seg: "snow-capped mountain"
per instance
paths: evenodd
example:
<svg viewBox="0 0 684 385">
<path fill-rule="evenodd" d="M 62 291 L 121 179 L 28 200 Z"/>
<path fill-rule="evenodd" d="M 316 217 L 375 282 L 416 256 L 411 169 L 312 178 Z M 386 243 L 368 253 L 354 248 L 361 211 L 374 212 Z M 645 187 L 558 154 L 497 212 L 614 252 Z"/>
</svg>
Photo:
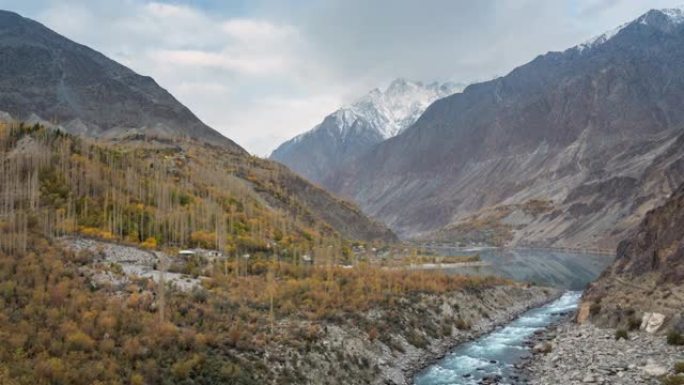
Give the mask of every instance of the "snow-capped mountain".
<svg viewBox="0 0 684 385">
<path fill-rule="evenodd" d="M 684 6 L 657 10 L 652 10 L 644 14 L 638 18 L 630 22 L 625 23 L 611 30 L 593 38 L 570 49 L 577 50 L 581 52 L 589 48 L 596 48 L 606 43 L 627 27 L 633 24 L 640 24 L 646 26 L 650 26 L 661 30 L 675 27 L 684 22 Z"/>
<path fill-rule="evenodd" d="M 326 117 L 323 121 L 312 129 L 282 144 L 272 153 L 271 158 L 280 162 L 313 181 L 320 182 L 323 176 L 327 175 L 338 165 L 350 158 L 358 155 L 378 143 L 397 135 L 413 124 L 433 101 L 460 91 L 465 87 L 461 84 L 451 83 L 434 83 L 426 84 L 396 78 L 385 91 L 376 88 L 348 106 L 344 106 Z"/>
<path fill-rule="evenodd" d="M 468 86 L 463 92 L 435 101 L 405 133 L 381 143 L 339 168 L 337 173 L 328 176 L 322 184 L 332 192 L 353 199 L 365 212 L 382 221 L 402 237 L 418 236 L 451 242 L 484 242 L 499 244 L 614 249 L 617 243 L 633 231 L 645 213 L 659 204 L 684 181 L 684 9 L 650 10 L 619 28 L 561 52 L 548 52 L 498 78 Z M 528 208 L 541 202 L 548 205 L 537 212 Z"/>
<path fill-rule="evenodd" d="M 435 100 L 462 90 L 464 86 L 453 83 L 433 83 L 426 85 L 420 82 L 413 82 L 402 79 L 397 79 L 391 83 L 385 92 L 375 89 L 351 105 L 337 111 L 345 113 L 349 117 L 366 120 L 385 140 L 396 135 L 415 122 L 428 106 Z"/>
</svg>

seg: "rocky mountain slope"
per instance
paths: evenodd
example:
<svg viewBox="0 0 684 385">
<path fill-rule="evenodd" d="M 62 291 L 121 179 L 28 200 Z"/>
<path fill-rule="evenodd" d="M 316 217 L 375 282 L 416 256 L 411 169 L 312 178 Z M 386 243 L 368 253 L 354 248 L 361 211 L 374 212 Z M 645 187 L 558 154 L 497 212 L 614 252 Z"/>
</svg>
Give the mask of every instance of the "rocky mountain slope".
<svg viewBox="0 0 684 385">
<path fill-rule="evenodd" d="M 684 18 L 680 9 L 652 10 L 617 30 L 562 52 L 551 52 L 538 57 L 501 78 L 467 87 L 463 92 L 434 102 L 414 125 L 396 137 L 381 143 L 323 182 L 331 190 L 352 198 L 369 214 L 382 220 L 401 235 L 411 237 L 438 232 L 437 238 L 445 240 L 480 240 L 487 243 L 528 244 L 548 246 L 613 248 L 639 221 L 647 211 L 661 203 L 684 179 Z"/>
<path fill-rule="evenodd" d="M 584 311 L 580 311 L 580 320 L 592 319 L 597 322 L 613 326 L 626 325 L 634 318 L 638 324 L 644 313 L 657 313 L 665 315 L 664 321 L 684 333 L 684 245 L 684 184 L 662 205 L 649 212 L 639 225 L 635 233 L 619 244 L 615 262 L 588 289 L 583 298 Z"/>
<path fill-rule="evenodd" d="M 329 115 L 318 125 L 309 131 L 281 144 L 269 158 L 280 162 L 312 181 L 321 182 L 342 163 L 362 154 L 374 145 L 398 134 L 415 122 L 428 106 L 435 100 L 462 90 L 463 86 L 453 83 L 436 83 L 426 84 L 399 79 L 395 79 L 384 92 L 377 88 L 350 105 L 341 108 Z"/>
<path fill-rule="evenodd" d="M 17 120 L 47 122 L 58 125 L 70 133 L 110 137 L 137 132 L 151 133 L 173 137 L 191 137 L 225 145 L 238 152 L 245 152 L 240 147 L 200 121 L 195 115 L 149 77 L 139 75 L 124 66 L 85 46 L 75 43 L 34 21 L 8 11 L 0 11 L 0 109 Z"/>
<path fill-rule="evenodd" d="M 684 379 L 681 363 L 684 359 L 684 229 L 684 183 L 659 207 L 648 212 L 635 231 L 618 245 L 616 261 L 584 292 L 576 317 L 579 324 L 572 322 L 562 324 L 537 337 L 537 342 L 548 346 L 548 354 L 537 354 L 526 364 L 523 374 L 530 384 L 558 383 L 649 384 L 681 384 Z"/>
<path fill-rule="evenodd" d="M 232 180 L 232 184 L 222 190 L 241 189 L 240 195 L 247 199 L 256 199 L 271 215 L 280 216 L 284 212 L 296 217 L 303 215 L 312 227 L 330 227 L 343 238 L 367 241 L 391 241 L 396 238 L 385 226 L 370 220 L 355 206 L 336 198 L 276 163 L 254 158 L 239 146 L 202 122 L 151 78 L 139 75 L 89 48 L 70 41 L 36 22 L 10 12 L 0 11 L 0 112 L 0 135 L 7 135 L 6 131 L 32 133 L 28 126 L 17 127 L 20 122 L 36 122 L 74 134 L 97 138 L 104 147 L 114 145 L 122 154 L 145 150 L 151 153 L 165 151 L 174 159 L 192 160 L 192 153 L 198 154 L 196 175 L 204 174 L 203 184 L 222 183 Z M 215 175 L 206 174 L 208 166 L 214 167 Z"/>
</svg>

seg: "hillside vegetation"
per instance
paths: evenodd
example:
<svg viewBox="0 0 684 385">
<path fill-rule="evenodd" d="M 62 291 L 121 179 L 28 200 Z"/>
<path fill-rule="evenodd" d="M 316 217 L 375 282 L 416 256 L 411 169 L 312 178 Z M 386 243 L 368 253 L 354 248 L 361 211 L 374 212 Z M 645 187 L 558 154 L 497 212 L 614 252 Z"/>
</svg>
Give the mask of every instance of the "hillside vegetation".
<svg viewBox="0 0 684 385">
<path fill-rule="evenodd" d="M 8 251 L 26 251 L 28 235 L 33 232 L 51 236 L 77 233 L 82 235 L 137 244 L 146 247 L 203 247 L 231 253 L 245 253 L 265 251 L 277 247 L 279 254 L 294 257 L 325 246 L 340 254 L 345 246 L 345 239 L 392 241 L 394 236 L 380 225 L 370 222 L 354 207 L 304 183 L 298 178 L 271 162 L 235 155 L 218 147 L 198 146 L 191 142 L 178 143 L 152 140 L 131 139 L 124 143 L 105 145 L 80 139 L 38 126 L 0 125 L 0 149 L 3 155 L 0 176 L 2 183 L 0 215 L 4 236 L 0 238 L 0 247 Z"/>
<path fill-rule="evenodd" d="M 0 253 L 0 339 L 0 384 L 258 384 L 274 380 L 282 384 L 302 383 L 311 370 L 297 370 L 298 366 L 320 367 L 324 361 L 357 369 L 351 373 L 344 370 L 330 374 L 338 378 L 354 373 L 357 383 L 367 383 L 378 375 L 378 367 L 362 357 L 345 357 L 345 349 L 326 347 L 322 342 L 328 335 L 328 328 L 334 325 L 360 328 L 361 337 L 369 344 L 378 339 L 400 353 L 404 343 L 391 336 L 409 333 L 412 346 L 423 347 L 433 338 L 448 336 L 457 325 L 463 328 L 483 316 L 473 307 L 463 308 L 463 317 L 456 314 L 419 321 L 421 312 L 398 313 L 392 310 L 401 304 L 402 308 L 438 309 L 449 296 L 441 295 L 450 292 L 479 291 L 505 283 L 495 279 L 480 279 L 412 272 L 383 270 L 369 266 L 347 269 L 331 266 L 304 267 L 285 262 L 253 261 L 236 274 L 231 264 L 227 270 L 219 263 L 201 287 L 187 293 L 168 287 L 162 304 L 160 287 L 147 279 L 136 279 L 121 292 L 107 286 L 95 287 L 82 269 L 93 256 L 69 252 L 52 245 L 44 239 L 32 238 L 27 251 L 13 254 Z M 374 312 L 391 312 L 391 316 L 377 318 L 365 316 L 372 308 Z M 321 361 L 307 361 L 299 357 L 318 354 Z M 268 358 L 267 350 L 279 356 Z"/>
</svg>

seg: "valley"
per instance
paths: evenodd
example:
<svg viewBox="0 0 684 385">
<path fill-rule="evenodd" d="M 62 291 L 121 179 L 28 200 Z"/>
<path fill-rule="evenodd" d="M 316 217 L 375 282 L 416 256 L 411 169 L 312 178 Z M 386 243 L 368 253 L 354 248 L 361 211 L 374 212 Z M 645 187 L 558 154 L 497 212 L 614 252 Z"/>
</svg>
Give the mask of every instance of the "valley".
<svg viewBox="0 0 684 385">
<path fill-rule="evenodd" d="M 684 8 L 649 9 L 614 30 L 564 50 L 544 53 L 494 78 L 484 60 L 512 63 L 501 46 L 467 51 L 467 37 L 419 27 L 408 40 L 395 37 L 423 14 L 415 11 L 388 34 L 363 31 L 364 24 L 396 23 L 389 13 L 404 9 L 398 4 L 383 8 L 382 17 L 346 17 L 335 7 L 335 22 L 312 23 L 331 1 L 310 6 L 306 19 L 296 19 L 297 7 L 278 22 L 257 16 L 262 8 L 275 18 L 280 7 L 225 4 L 165 3 L 131 1 L 114 6 L 66 3 L 55 20 L 53 4 L 42 4 L 46 12 L 27 11 L 47 25 L 10 11 L 0 11 L 0 385 L 340 385 L 684 384 Z M 357 51 L 331 61 L 313 53 L 343 50 L 345 41 L 312 41 L 312 31 L 339 22 L 336 39 L 361 33 Z M 478 5 L 457 4 L 478 25 L 478 36 L 512 36 L 505 44 L 518 44 L 514 32 L 497 32 L 499 6 L 477 22 Z M 116 61 L 65 36 L 101 43 Z M 179 100 L 152 78 L 132 69 L 147 69 L 170 83 Z M 303 122 L 312 128 L 278 145 L 275 141 Z M 453 50 L 459 53 L 448 72 L 437 54 Z M 438 81 L 422 83 L 397 76 L 433 73 Z M 450 80 L 457 71 L 485 80 L 467 84 Z M 84 34 L 86 22 L 104 10 L 108 18 Z M 268 159 L 249 152 L 267 142 L 274 150 Z M 361 47 L 380 35 L 387 46 Z M 430 20 L 446 12 L 431 4 Z M 567 25 L 586 25 L 575 14 Z M 249 138 L 244 148 L 230 138 Z M 371 62 L 351 64 L 366 54 Z M 567 33 L 559 20 L 553 31 Z M 576 14 L 603 14 L 590 8 Z M 354 98 L 359 89 L 372 91 Z"/>
<path fill-rule="evenodd" d="M 684 181 L 682 169 L 682 129 L 684 125 L 681 102 L 684 89 L 681 73 L 683 24 L 680 9 L 652 10 L 625 24 L 614 33 L 602 35 L 591 41 L 562 51 L 546 53 L 494 80 L 469 85 L 461 92 L 439 99 L 429 106 L 416 122 L 397 136 L 379 143 L 362 155 L 345 162 L 321 182 L 322 186 L 354 201 L 368 214 L 386 224 L 402 238 L 518 246 L 612 249 L 635 228 L 646 212 L 659 205 Z"/>
</svg>

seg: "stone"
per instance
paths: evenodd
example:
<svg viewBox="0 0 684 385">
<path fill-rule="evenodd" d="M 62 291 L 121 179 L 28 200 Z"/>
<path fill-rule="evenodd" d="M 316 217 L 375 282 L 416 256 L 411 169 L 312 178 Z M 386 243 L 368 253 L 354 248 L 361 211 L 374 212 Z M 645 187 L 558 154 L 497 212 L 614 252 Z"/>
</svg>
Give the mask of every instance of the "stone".
<svg viewBox="0 0 684 385">
<path fill-rule="evenodd" d="M 596 382 L 596 378 L 591 374 L 587 374 L 582 380 L 583 383 L 594 383 Z"/>
<path fill-rule="evenodd" d="M 660 313 L 650 312 L 646 312 L 642 318 L 641 329 L 646 331 L 648 333 L 654 333 L 660 329 L 663 324 L 665 320 L 665 315 Z"/>
<path fill-rule="evenodd" d="M 587 321 L 589 317 L 590 313 L 590 304 L 588 303 L 582 303 L 579 307 L 576 318 L 577 323 L 581 324 Z M 582 335 L 578 335 L 579 338 Z"/>
<path fill-rule="evenodd" d="M 653 377 L 657 377 L 665 375 L 668 371 L 666 367 L 661 366 L 657 364 L 653 361 L 652 360 L 648 360 L 647 364 L 642 368 L 642 371 L 647 375 Z"/>
</svg>

